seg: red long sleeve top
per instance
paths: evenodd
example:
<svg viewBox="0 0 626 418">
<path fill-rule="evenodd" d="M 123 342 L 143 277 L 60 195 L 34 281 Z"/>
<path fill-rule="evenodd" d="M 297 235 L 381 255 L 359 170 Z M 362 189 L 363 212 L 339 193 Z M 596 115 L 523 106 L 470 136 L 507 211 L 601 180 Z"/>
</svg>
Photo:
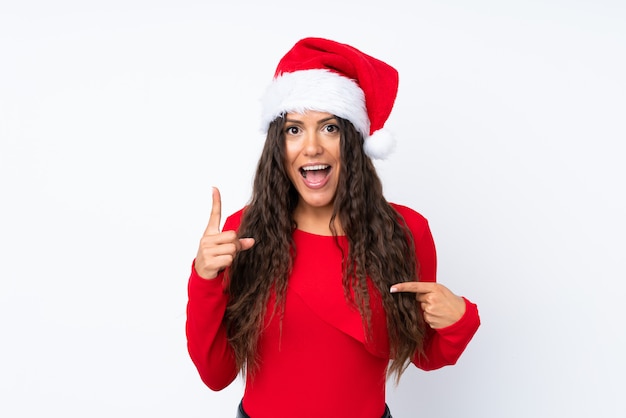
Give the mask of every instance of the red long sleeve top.
<svg viewBox="0 0 626 418">
<path fill-rule="evenodd" d="M 342 284 L 341 251 L 337 246 L 334 237 L 316 235 L 296 229 L 293 236 L 297 250 L 288 286 L 281 335 L 278 315 L 268 315 L 259 342 L 258 350 L 261 366 L 253 380 L 247 378 L 243 400 L 244 409 L 252 418 L 309 417 L 330 417 L 379 418 L 384 413 L 386 372 L 390 356 L 385 315 L 379 295 L 370 287 L 373 338 L 366 338 L 359 312 L 346 301 Z M 227 340 L 223 319 L 228 298 L 223 285 L 223 273 L 213 280 L 201 279 L 193 268 L 189 281 L 186 331 L 189 353 L 204 383 L 213 390 L 222 390 L 237 377 L 233 351 Z M 426 342 L 426 357 L 416 356 L 415 365 L 425 371 L 455 364 L 479 326 L 480 321 L 476 305 L 465 299 L 466 311 L 460 320 L 448 327 L 432 331 Z M 414 237 L 421 281 L 436 281 L 436 251 L 427 220 L 412 209 L 398 205 L 392 205 L 404 218 Z M 223 230 L 236 230 L 240 223 L 242 210 L 227 219 Z M 348 250 L 347 238 L 339 236 L 339 244 Z M 271 300 L 268 312 L 272 311 Z"/>
</svg>

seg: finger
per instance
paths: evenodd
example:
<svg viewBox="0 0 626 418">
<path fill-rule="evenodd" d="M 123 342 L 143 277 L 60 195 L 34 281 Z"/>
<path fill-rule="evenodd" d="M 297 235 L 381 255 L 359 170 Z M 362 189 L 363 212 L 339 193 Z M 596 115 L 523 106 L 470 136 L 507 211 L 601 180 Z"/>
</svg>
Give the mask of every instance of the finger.
<svg viewBox="0 0 626 418">
<path fill-rule="evenodd" d="M 255 243 L 254 238 L 247 237 L 247 238 L 237 238 L 237 232 L 232 230 L 228 230 L 214 235 L 207 235 L 203 236 L 200 242 L 200 246 L 203 248 L 208 248 L 226 245 L 233 245 L 237 251 L 246 250 L 252 247 Z"/>
<path fill-rule="evenodd" d="M 214 187 L 212 189 L 212 207 L 210 216 L 208 224 L 206 229 L 203 235 L 214 235 L 220 233 L 221 211 L 221 196 L 218 188 Z"/>
<path fill-rule="evenodd" d="M 227 255 L 233 257 L 240 251 L 248 250 L 250 248 L 255 244 L 255 240 L 252 238 L 236 238 L 235 231 L 228 231 L 212 236 L 204 237 L 201 242 L 198 254 L 198 257 L 208 260 L 217 257 Z M 232 234 L 232 238 L 227 237 Z"/>
<path fill-rule="evenodd" d="M 416 296 L 417 301 L 421 303 L 431 303 L 435 302 L 434 293 L 430 292 L 431 293 L 417 293 Z"/>
<path fill-rule="evenodd" d="M 199 252 L 195 260 L 195 267 L 198 274 L 202 277 L 208 279 L 214 278 L 218 275 L 220 271 L 230 266 L 239 251 L 246 250 L 252 247 L 256 241 L 252 238 L 243 238 L 239 239 L 229 240 L 221 244 L 215 245 L 204 249 L 200 248 Z M 232 231 L 227 231 L 216 236 L 204 237 L 214 241 L 214 237 L 220 238 Z"/>
<path fill-rule="evenodd" d="M 391 286 L 390 291 L 392 293 L 400 292 L 423 293 L 428 293 L 434 291 L 437 283 L 431 282 L 422 282 L 410 281 L 408 282 L 398 283 Z"/>
<path fill-rule="evenodd" d="M 204 266 L 204 269 L 200 268 L 200 266 L 196 264 L 196 270 L 199 275 L 204 278 L 216 278 L 220 271 L 221 271 L 228 267 L 232 264 L 233 258 L 232 254 L 226 254 L 213 258 L 211 263 Z"/>
<path fill-rule="evenodd" d="M 254 238 L 240 238 L 239 240 L 240 246 L 240 250 L 243 251 L 250 249 L 255 243 L 255 242 Z"/>
<path fill-rule="evenodd" d="M 226 255 L 230 255 L 234 257 L 239 250 L 240 244 L 238 240 L 232 242 L 228 242 L 207 247 L 201 247 L 199 250 L 199 254 L 203 259 L 209 260 L 215 257 Z"/>
<path fill-rule="evenodd" d="M 207 247 L 217 245 L 232 243 L 239 246 L 239 242 L 236 231 L 230 230 L 225 231 L 214 234 L 207 234 L 202 237 L 201 242 L 202 245 Z"/>
<path fill-rule="evenodd" d="M 429 313 L 424 312 L 423 317 L 427 325 L 434 329 L 437 328 L 436 324 L 436 320 L 433 316 L 428 314 Z"/>
</svg>

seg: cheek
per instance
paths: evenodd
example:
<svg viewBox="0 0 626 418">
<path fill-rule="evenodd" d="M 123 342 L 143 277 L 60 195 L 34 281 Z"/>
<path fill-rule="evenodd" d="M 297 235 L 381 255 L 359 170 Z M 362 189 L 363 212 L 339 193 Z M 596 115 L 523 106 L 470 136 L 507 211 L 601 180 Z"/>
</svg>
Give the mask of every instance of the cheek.
<svg viewBox="0 0 626 418">
<path fill-rule="evenodd" d="M 336 160 L 338 162 L 342 161 L 341 160 L 341 144 L 340 140 L 337 140 L 330 149 L 329 149 Z"/>
<path fill-rule="evenodd" d="M 284 169 L 289 179 L 293 182 L 299 173 L 297 169 L 296 171 L 294 158 L 287 152 L 285 154 L 284 162 L 283 160 L 284 165 Z"/>
<path fill-rule="evenodd" d="M 298 155 L 298 150 L 295 144 L 288 142 L 286 142 L 284 150 L 284 154 L 285 166 L 289 166 L 293 165 Z"/>
<path fill-rule="evenodd" d="M 286 169 L 287 175 L 291 182 L 295 184 L 295 181 L 299 175 L 299 171 L 298 173 L 292 166 L 287 166 Z"/>
</svg>

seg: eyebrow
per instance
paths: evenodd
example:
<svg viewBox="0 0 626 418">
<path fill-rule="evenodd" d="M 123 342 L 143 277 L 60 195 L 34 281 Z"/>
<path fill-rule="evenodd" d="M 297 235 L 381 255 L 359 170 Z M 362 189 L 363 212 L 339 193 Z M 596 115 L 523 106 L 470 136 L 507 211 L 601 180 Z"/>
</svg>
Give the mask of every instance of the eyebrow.
<svg viewBox="0 0 626 418">
<path fill-rule="evenodd" d="M 317 124 L 320 125 L 332 120 L 336 120 L 338 118 L 335 116 L 331 116 L 326 118 L 325 118 L 318 121 Z M 287 118 L 285 120 L 286 123 L 300 124 L 304 123 L 300 120 L 296 120 Z"/>
</svg>

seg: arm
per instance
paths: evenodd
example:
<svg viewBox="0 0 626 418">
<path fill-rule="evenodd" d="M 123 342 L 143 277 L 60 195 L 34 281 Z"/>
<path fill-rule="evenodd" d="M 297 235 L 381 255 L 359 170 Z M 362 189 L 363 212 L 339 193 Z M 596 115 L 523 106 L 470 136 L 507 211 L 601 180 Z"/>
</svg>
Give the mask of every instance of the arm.
<svg viewBox="0 0 626 418">
<path fill-rule="evenodd" d="M 224 226 L 224 231 L 220 232 L 219 227 L 221 215 L 221 198 L 218 190 L 214 188 L 212 210 L 208 225 L 201 240 L 188 283 L 188 297 L 186 331 L 188 352 L 204 383 L 213 390 L 221 390 L 230 384 L 236 377 L 238 371 L 233 350 L 228 341 L 226 329 L 223 321 L 229 296 L 224 291 L 224 273 L 231 263 L 237 252 L 248 249 L 254 244 L 254 240 L 250 238 L 239 239 L 235 231 L 239 226 L 242 210 L 228 218 Z"/>
<path fill-rule="evenodd" d="M 188 296 L 186 330 L 188 352 L 201 377 L 202 381 L 211 389 L 217 391 L 226 387 L 236 378 L 237 370 L 232 349 L 228 342 L 223 319 L 228 299 L 223 290 L 223 271 L 217 278 L 210 280 L 204 279 L 198 275 L 193 266 L 188 285 Z"/>
<path fill-rule="evenodd" d="M 425 342 L 425 356 L 416 355 L 413 363 L 419 368 L 426 371 L 434 370 L 446 366 L 455 364 L 462 354 L 480 325 L 480 321 L 478 313 L 477 306 L 465 298 L 463 298 L 465 305 L 465 312 L 459 320 L 448 327 L 429 330 L 429 335 Z"/>
<path fill-rule="evenodd" d="M 424 318 L 429 326 L 424 346 L 425 356 L 416 355 L 413 363 L 422 370 L 432 370 L 456 363 L 478 329 L 480 322 L 477 306 L 465 298 L 454 295 L 451 291 L 441 284 L 436 283 L 436 276 L 437 262 L 435 244 L 427 221 L 420 214 L 410 211 L 403 214 L 414 237 L 419 270 L 419 282 L 408 282 L 392 286 L 392 291 L 406 291 L 415 292 L 423 312 Z"/>
</svg>

